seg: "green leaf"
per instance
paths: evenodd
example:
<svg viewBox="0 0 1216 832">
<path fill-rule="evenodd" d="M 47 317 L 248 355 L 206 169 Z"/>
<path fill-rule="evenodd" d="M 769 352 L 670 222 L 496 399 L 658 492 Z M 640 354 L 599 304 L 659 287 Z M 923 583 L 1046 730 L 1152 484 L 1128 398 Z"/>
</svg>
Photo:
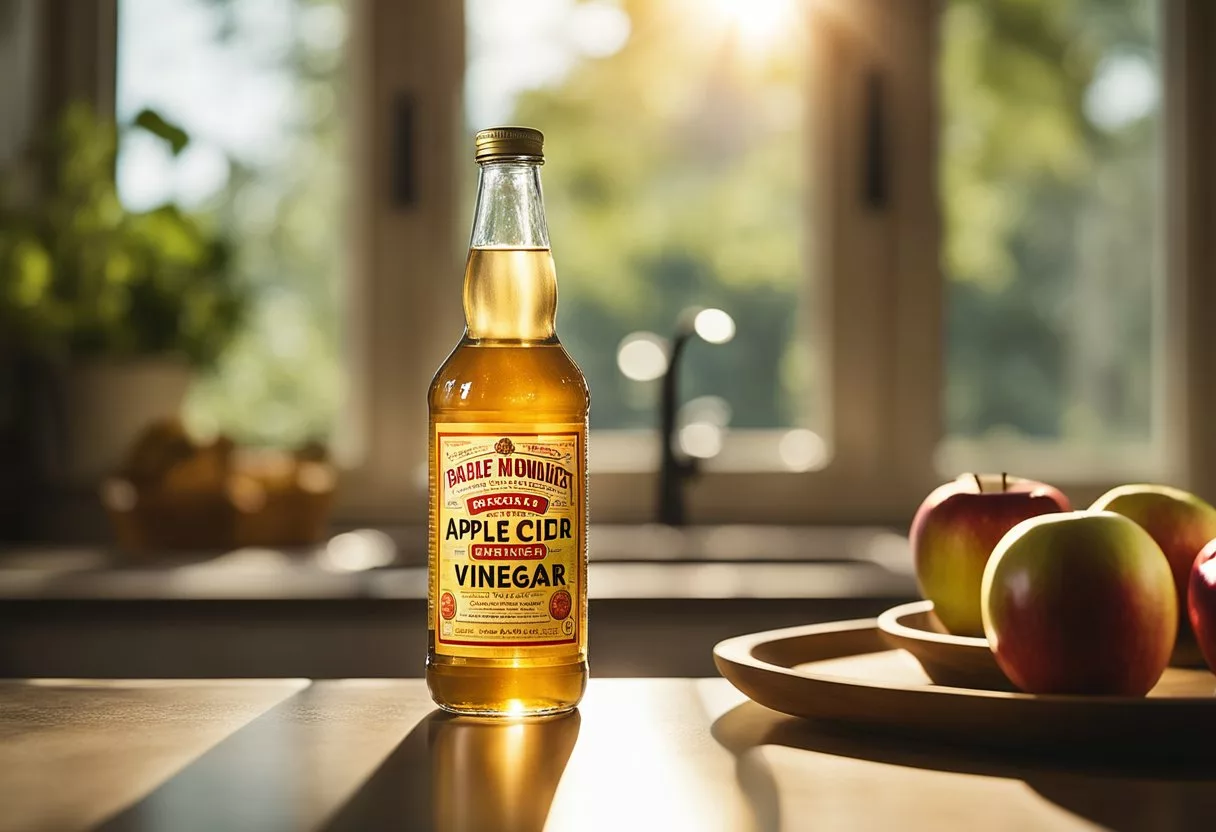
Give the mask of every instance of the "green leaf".
<svg viewBox="0 0 1216 832">
<path fill-rule="evenodd" d="M 24 239 L 16 243 L 12 254 L 15 281 L 12 289 L 13 299 L 19 307 L 31 308 L 36 306 L 45 296 L 51 281 L 52 267 L 50 257 L 46 251 L 36 240 Z"/>
<path fill-rule="evenodd" d="M 134 118 L 133 125 L 145 130 L 163 140 L 168 144 L 174 157 L 179 155 L 189 143 L 189 137 L 185 130 L 179 126 L 164 119 L 161 115 L 150 109 L 144 109 Z"/>
</svg>

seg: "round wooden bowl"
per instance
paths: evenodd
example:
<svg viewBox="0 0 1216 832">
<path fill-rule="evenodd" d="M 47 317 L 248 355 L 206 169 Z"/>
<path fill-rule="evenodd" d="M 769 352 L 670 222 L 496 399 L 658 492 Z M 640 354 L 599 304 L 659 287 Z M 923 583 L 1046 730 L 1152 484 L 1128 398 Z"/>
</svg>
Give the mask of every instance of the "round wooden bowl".
<svg viewBox="0 0 1216 832">
<path fill-rule="evenodd" d="M 881 614 L 877 620 L 877 627 L 884 641 L 892 647 L 905 650 L 917 660 L 929 678 L 937 685 L 985 690 L 1012 691 L 1016 689 L 999 668 L 985 638 L 959 636 L 947 633 L 934 613 L 932 601 L 920 601 L 894 607 Z"/>
<path fill-rule="evenodd" d="M 904 651 L 892 649 L 889 638 L 872 619 L 805 626 L 739 636 L 719 643 L 713 650 L 718 671 L 750 699 L 770 709 L 820 722 L 851 725 L 869 733 L 882 731 L 942 743 L 977 746 L 986 754 L 997 748 L 1040 754 L 1055 767 L 1071 757 L 1108 765 L 1144 767 L 1159 779 L 1163 770 L 1186 771 L 1184 779 L 1213 767 L 1210 737 L 1216 736 L 1216 681 L 1211 672 L 1170 667 L 1147 697 L 1115 696 L 1039 695 L 936 684 L 909 662 Z M 911 643 L 921 644 L 923 629 Z"/>
</svg>

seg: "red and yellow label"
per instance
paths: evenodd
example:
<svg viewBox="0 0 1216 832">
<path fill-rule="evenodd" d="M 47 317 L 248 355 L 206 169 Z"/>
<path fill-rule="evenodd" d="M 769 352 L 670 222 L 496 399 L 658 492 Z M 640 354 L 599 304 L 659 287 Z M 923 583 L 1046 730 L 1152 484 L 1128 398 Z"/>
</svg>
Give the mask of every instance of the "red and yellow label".
<svg viewBox="0 0 1216 832">
<path fill-rule="evenodd" d="M 436 652 L 456 656 L 485 655 L 485 648 L 553 647 L 578 644 L 580 636 L 582 562 L 584 547 L 584 489 L 585 429 L 582 424 L 532 426 L 536 432 L 520 432 L 520 426 L 449 423 L 435 425 L 438 508 L 432 543 L 431 610 L 434 619 Z"/>
</svg>

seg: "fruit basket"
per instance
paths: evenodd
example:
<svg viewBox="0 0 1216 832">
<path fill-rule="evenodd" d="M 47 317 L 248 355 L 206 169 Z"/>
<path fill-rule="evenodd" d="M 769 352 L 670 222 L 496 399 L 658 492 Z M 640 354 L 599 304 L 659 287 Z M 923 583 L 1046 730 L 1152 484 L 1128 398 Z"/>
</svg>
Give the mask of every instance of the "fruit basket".
<svg viewBox="0 0 1216 832">
<path fill-rule="evenodd" d="M 167 420 L 150 426 L 135 444 L 121 472 L 103 482 L 100 495 L 119 547 L 130 553 L 194 549 L 214 550 L 250 546 L 293 546 L 317 542 L 325 536 L 337 478 L 322 449 L 313 448 L 295 452 L 242 450 L 223 437 L 204 443 L 190 439 L 175 420 Z"/>
</svg>

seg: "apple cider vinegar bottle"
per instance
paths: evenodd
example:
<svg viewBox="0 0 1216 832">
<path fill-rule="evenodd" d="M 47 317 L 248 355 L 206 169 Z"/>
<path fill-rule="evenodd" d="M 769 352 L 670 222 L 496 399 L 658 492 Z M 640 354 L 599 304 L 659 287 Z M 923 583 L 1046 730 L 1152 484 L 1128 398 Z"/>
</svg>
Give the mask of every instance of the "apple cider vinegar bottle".
<svg viewBox="0 0 1216 832">
<path fill-rule="evenodd" d="M 556 332 L 557 285 L 540 188 L 543 135 L 534 129 L 507 127 L 479 131 L 474 142 L 481 176 L 463 290 L 466 333 L 436 374 L 429 391 L 429 569 L 427 683 L 433 698 L 446 711 L 483 716 L 542 715 L 572 710 L 582 698 L 587 678 L 586 444 L 589 395 L 584 376 L 560 344 Z"/>
</svg>

